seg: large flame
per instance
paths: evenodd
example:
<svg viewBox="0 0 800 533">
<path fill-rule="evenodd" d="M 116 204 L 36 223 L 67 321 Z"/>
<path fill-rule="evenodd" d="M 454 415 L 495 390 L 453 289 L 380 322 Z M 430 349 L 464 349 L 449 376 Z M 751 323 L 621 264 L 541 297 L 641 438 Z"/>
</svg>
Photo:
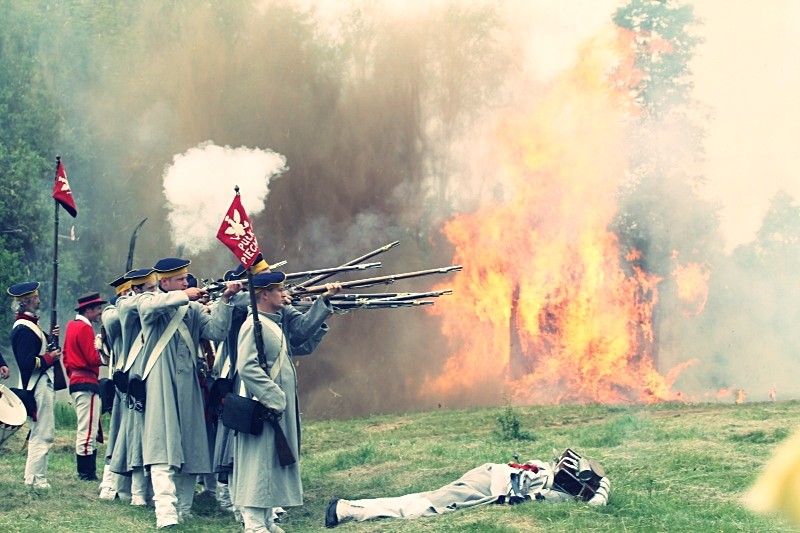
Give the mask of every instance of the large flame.
<svg viewBox="0 0 800 533">
<path fill-rule="evenodd" d="M 638 251 L 623 249 L 609 227 L 617 211 L 615 196 L 627 176 L 626 125 L 636 111 L 629 88 L 636 79 L 630 34 L 618 29 L 583 48 L 579 64 L 555 84 L 530 112 L 507 117 L 495 137 L 510 183 L 509 200 L 489 205 L 473 213 L 459 215 L 445 225 L 444 232 L 455 248 L 455 261 L 465 267 L 453 280 L 454 297 L 438 302 L 431 312 L 442 316 L 443 330 L 455 349 L 440 375 L 430 377 L 423 385 L 424 395 L 473 395 L 488 384 L 518 402 L 650 402 L 677 397 L 669 391 L 675 372 L 665 378 L 654 369 L 653 311 L 660 279 L 637 267 Z"/>
</svg>

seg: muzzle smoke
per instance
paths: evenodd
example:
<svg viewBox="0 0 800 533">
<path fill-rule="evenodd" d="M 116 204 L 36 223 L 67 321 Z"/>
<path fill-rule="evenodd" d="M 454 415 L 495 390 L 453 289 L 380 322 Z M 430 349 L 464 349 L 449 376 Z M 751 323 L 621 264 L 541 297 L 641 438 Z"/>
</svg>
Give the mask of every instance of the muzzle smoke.
<svg viewBox="0 0 800 533">
<path fill-rule="evenodd" d="M 206 251 L 214 244 L 216 232 L 234 194 L 234 186 L 239 185 L 243 205 L 249 216 L 257 215 L 264 209 L 272 180 L 278 178 L 287 169 L 285 157 L 273 151 L 260 149 L 221 147 L 208 141 L 173 157 L 173 163 L 164 169 L 163 184 L 172 241 L 190 255 Z M 230 184 L 229 191 L 224 185 Z"/>
</svg>

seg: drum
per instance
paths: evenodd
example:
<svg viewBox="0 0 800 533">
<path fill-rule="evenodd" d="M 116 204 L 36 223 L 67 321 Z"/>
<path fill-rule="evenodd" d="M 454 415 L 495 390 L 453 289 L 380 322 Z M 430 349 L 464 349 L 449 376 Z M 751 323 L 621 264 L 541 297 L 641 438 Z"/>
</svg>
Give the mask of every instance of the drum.
<svg viewBox="0 0 800 533">
<path fill-rule="evenodd" d="M 601 481 L 605 474 L 604 470 L 600 464 L 593 460 L 581 456 L 570 449 L 566 449 L 557 459 L 554 471 L 553 483 L 555 488 L 572 495 L 584 501 L 590 500 L 600 488 Z"/>
<path fill-rule="evenodd" d="M 4 385 L 0 384 L 0 446 L 2 446 L 24 423 L 27 418 L 26 410 L 24 405 L 17 395 Z"/>
</svg>

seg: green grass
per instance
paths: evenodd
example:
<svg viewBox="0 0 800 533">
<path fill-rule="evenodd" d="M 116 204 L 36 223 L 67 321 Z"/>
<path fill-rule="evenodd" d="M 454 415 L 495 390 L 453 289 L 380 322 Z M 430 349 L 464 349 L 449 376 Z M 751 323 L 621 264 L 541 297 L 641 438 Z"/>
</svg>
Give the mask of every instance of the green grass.
<svg viewBox="0 0 800 533">
<path fill-rule="evenodd" d="M 303 430 L 303 474 L 305 506 L 291 509 L 282 525 L 288 532 L 323 531 L 326 504 L 331 497 L 359 498 L 396 495 L 434 489 L 459 477 L 463 472 L 486 462 L 507 462 L 518 452 L 520 459 L 551 459 L 554 448 L 559 452 L 568 447 L 602 462 L 613 485 L 609 507 L 599 509 L 580 504 L 554 504 L 531 502 L 514 507 L 490 506 L 465 510 L 442 516 L 408 521 L 394 520 L 343 524 L 336 529 L 343 532 L 413 531 L 552 532 L 795 532 L 779 518 L 752 514 L 739 505 L 740 499 L 776 446 L 800 425 L 800 401 L 740 404 L 662 404 L 650 406 L 571 406 L 515 407 L 379 415 L 340 421 L 306 421 Z M 97 500 L 96 483 L 78 482 L 75 471 L 71 406 L 59 405 L 57 440 L 50 458 L 48 477 L 54 488 L 48 492 L 30 491 L 23 486 L 25 427 L 0 449 L 0 531 L 130 531 L 156 531 L 153 511 Z M 201 496 L 195 500 L 195 518 L 177 531 L 240 531 L 229 514 L 218 510 L 213 500 Z"/>
</svg>

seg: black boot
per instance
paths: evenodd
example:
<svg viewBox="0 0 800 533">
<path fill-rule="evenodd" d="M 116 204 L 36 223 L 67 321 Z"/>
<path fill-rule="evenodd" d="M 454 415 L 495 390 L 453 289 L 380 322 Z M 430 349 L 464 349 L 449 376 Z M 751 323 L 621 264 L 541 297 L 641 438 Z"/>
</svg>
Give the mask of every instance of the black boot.
<svg viewBox="0 0 800 533">
<path fill-rule="evenodd" d="M 95 481 L 98 479 L 96 473 L 96 451 L 91 455 L 85 456 L 77 455 L 77 469 L 80 480 L 91 481 Z"/>
</svg>

